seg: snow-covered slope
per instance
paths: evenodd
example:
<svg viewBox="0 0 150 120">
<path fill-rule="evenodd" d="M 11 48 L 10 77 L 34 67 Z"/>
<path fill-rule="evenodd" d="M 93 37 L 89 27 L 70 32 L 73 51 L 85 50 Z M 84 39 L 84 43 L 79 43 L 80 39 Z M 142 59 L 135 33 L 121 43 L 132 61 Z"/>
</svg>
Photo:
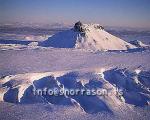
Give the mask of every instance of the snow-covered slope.
<svg viewBox="0 0 150 120">
<path fill-rule="evenodd" d="M 82 24 L 81 22 L 77 22 L 74 27 L 74 28 L 56 34 L 51 37 L 47 40 L 41 43 L 39 43 L 39 45 L 44 46 L 49 46 L 59 48 L 76 48 L 92 50 L 125 50 L 129 49 L 136 48 L 135 46 L 129 43 L 128 43 L 121 39 L 112 35 L 104 30 L 104 28 L 98 24 Z"/>
</svg>

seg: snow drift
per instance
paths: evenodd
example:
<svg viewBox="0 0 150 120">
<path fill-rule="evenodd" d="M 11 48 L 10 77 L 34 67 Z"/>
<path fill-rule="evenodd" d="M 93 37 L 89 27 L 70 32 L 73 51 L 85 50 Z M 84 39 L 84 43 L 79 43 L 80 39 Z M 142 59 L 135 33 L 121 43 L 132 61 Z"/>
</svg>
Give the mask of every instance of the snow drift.
<svg viewBox="0 0 150 120">
<path fill-rule="evenodd" d="M 47 40 L 43 42 L 42 42 L 38 44 L 45 47 L 52 46 L 50 47 L 63 48 L 75 48 L 93 50 L 125 50 L 129 49 L 136 48 L 135 46 L 129 43 L 128 43 L 121 39 L 112 35 L 104 30 L 104 28 L 98 24 L 82 24 L 81 22 L 77 22 L 72 29 L 61 32 L 54 35 Z"/>
<path fill-rule="evenodd" d="M 100 68 L 102 69 L 90 70 L 86 71 L 82 70 L 76 71 L 66 71 L 62 72 L 62 71 L 42 73 L 30 73 L 7 76 L 0 79 L 1 91 L 0 89 L 1 101 L 15 103 L 26 104 L 41 103 L 45 103 L 57 105 L 62 105 L 73 106 L 79 109 L 88 113 L 95 113 L 103 111 L 111 112 L 115 109 L 119 109 L 121 107 L 130 105 L 131 106 L 135 105 L 136 106 L 143 106 L 149 104 L 150 96 L 149 86 L 150 84 L 149 78 L 150 78 L 150 71 L 142 71 L 138 69 L 132 71 L 127 69 L 120 69 L 116 68 L 112 69 L 108 69 Z M 91 96 L 78 94 L 73 96 L 69 95 L 60 95 L 56 96 L 44 95 L 37 95 L 33 94 L 33 88 L 38 89 L 49 88 L 53 88 L 56 87 L 59 89 L 63 88 L 74 89 L 105 89 L 108 91 L 108 95 L 102 96 L 97 95 Z"/>
<path fill-rule="evenodd" d="M 150 46 L 143 43 L 144 42 L 137 40 L 132 41 L 128 42 L 134 45 L 139 48 L 148 48 Z"/>
</svg>

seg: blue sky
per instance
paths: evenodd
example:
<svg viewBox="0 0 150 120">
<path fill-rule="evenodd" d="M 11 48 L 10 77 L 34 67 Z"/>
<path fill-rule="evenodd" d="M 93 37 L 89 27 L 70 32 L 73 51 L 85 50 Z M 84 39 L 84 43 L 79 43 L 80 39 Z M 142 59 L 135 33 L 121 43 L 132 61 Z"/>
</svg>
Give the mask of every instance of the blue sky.
<svg viewBox="0 0 150 120">
<path fill-rule="evenodd" d="M 150 0 L 0 0 L 0 22 L 24 22 L 35 23 L 33 22 L 40 23 L 51 23 L 58 22 L 73 23 L 76 21 L 80 20 L 87 23 L 99 23 L 103 25 L 112 26 L 138 27 L 149 28 L 150 28 Z"/>
</svg>

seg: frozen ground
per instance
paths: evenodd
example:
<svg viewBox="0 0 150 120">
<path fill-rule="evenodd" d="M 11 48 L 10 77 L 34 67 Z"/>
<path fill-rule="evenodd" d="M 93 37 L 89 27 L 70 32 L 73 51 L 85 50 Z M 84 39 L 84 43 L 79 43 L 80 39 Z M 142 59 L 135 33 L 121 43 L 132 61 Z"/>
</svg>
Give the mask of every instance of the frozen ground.
<svg viewBox="0 0 150 120">
<path fill-rule="evenodd" d="M 63 120 L 68 119 L 77 120 L 79 119 L 88 120 L 107 119 L 105 120 L 117 119 L 138 119 L 149 120 L 150 116 L 150 67 L 149 58 L 150 60 L 150 52 L 149 48 L 143 49 L 144 48 L 130 50 L 114 51 L 93 51 L 81 49 L 69 48 L 71 49 L 46 47 L 37 46 L 37 41 L 30 44 L 1 44 L 0 47 L 0 113 L 0 119 L 5 120 L 11 119 L 14 120 L 26 120 L 41 119 L 46 120 L 50 119 L 55 120 Z M 65 96 L 51 97 L 46 95 L 36 96 L 32 94 L 32 88 L 43 88 L 45 87 L 51 88 L 55 87 L 62 88 L 62 87 L 75 89 L 80 88 L 86 89 L 99 88 L 105 89 L 111 93 L 107 96 L 84 96 L 80 95 L 76 96 Z M 122 91 L 117 91 L 118 89 Z"/>
</svg>

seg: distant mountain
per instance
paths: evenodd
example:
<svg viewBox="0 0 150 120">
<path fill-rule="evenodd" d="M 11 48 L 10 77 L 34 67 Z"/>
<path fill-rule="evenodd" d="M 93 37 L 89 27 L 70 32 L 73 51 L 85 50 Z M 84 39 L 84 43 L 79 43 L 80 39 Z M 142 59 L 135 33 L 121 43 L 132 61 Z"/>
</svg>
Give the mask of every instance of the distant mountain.
<svg viewBox="0 0 150 120">
<path fill-rule="evenodd" d="M 98 24 L 83 24 L 79 21 L 80 22 L 75 23 L 74 28 L 60 32 L 54 35 L 47 40 L 43 42 L 41 42 L 38 44 L 45 47 L 52 46 L 50 47 L 63 48 L 77 48 L 81 49 L 98 50 L 125 50 L 129 49 L 136 48 L 135 46 L 119 38 L 112 35 L 104 30 L 103 26 L 102 26 Z"/>
<path fill-rule="evenodd" d="M 0 23 L 0 28 L 25 28 L 23 27 L 35 28 L 50 29 L 61 29 L 70 27 L 70 24 L 60 23 L 48 23 L 50 24 L 46 23 L 31 23 L 17 22 L 12 23 L 14 22 L 10 23 Z"/>
</svg>

